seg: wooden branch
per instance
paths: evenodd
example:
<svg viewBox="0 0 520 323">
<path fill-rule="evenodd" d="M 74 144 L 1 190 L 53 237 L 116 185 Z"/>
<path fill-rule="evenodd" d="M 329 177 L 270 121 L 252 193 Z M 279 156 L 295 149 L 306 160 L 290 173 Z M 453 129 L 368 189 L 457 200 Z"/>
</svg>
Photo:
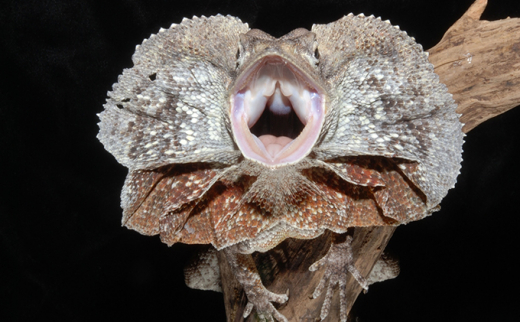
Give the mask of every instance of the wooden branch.
<svg viewBox="0 0 520 323">
<path fill-rule="evenodd" d="M 289 301 L 280 307 L 279 311 L 290 321 L 315 321 L 319 320 L 321 308 L 325 296 L 325 292 L 318 299 L 312 299 L 311 297 L 322 276 L 322 271 L 311 272 L 307 269 L 316 261 L 322 258 L 330 247 L 331 234 L 328 232 L 313 240 L 306 240 L 288 239 L 275 248 L 265 253 L 255 253 L 255 259 L 256 265 L 265 286 L 271 291 L 277 293 L 285 293 L 289 287 L 290 292 Z M 356 259 L 355 265 L 366 278 L 394 232 L 395 227 L 370 227 L 368 228 L 355 228 L 354 233 L 353 248 Z M 234 278 L 223 252 L 219 252 L 219 260 L 221 271 L 221 277 L 227 281 L 222 284 L 228 321 L 243 321 L 243 313 L 247 300 L 239 284 Z M 350 274 L 347 281 L 347 298 L 352 301 L 348 304 L 349 311 L 362 288 Z M 339 321 L 339 302 L 336 294 L 328 320 Z M 254 314 L 247 318 L 247 321 L 258 321 Z"/>
<path fill-rule="evenodd" d="M 481 123 L 519 105 L 520 99 L 520 18 L 509 18 L 492 22 L 479 20 L 487 4 L 487 0 L 477 0 L 469 9 L 445 34 L 441 41 L 429 51 L 430 55 L 430 61 L 435 67 L 435 71 L 439 76 L 442 83 L 446 84 L 458 105 L 457 112 L 462 114 L 461 120 L 465 125 L 463 129 L 466 133 Z"/>
<path fill-rule="evenodd" d="M 430 60 L 441 80 L 448 88 L 459 106 L 457 111 L 462 114 L 461 121 L 465 124 L 463 131 L 468 132 L 479 124 L 520 104 L 520 19 L 506 19 L 492 22 L 479 20 L 487 4 L 487 0 L 477 0 L 461 18 L 448 30 L 440 42 L 430 50 Z M 278 309 L 291 321 L 317 321 L 319 317 L 324 295 L 315 300 L 310 298 L 323 274 L 322 269 L 312 273 L 308 270 L 309 266 L 324 255 L 330 246 L 330 234 L 325 234 L 313 241 L 305 240 L 288 239 L 268 253 L 255 255 L 256 264 L 265 286 L 274 293 L 283 293 L 290 289 L 289 301 Z M 367 277 L 393 234 L 395 227 L 371 227 L 369 228 L 355 228 L 353 248 L 358 270 Z M 219 252 L 219 261 L 221 268 L 221 276 L 228 321 L 243 321 L 242 314 L 247 301 L 242 289 L 229 270 L 224 254 Z M 347 286 L 347 295 L 349 302 L 349 311 L 362 289 L 350 274 Z M 339 299 L 336 291 L 328 320 L 339 321 Z M 251 315 L 247 320 L 256 321 L 257 317 Z"/>
</svg>

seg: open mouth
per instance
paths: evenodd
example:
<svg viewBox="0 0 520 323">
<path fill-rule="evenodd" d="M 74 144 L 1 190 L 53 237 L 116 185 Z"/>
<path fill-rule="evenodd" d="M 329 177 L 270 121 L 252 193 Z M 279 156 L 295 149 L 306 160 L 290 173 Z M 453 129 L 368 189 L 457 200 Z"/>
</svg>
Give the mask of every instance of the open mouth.
<svg viewBox="0 0 520 323">
<path fill-rule="evenodd" d="M 277 56 L 267 56 L 244 73 L 237 84 L 236 89 L 231 99 L 231 119 L 233 131 L 237 144 L 245 157 L 272 167 L 295 163 L 308 155 L 318 138 L 323 121 L 324 113 L 323 100 L 319 90 L 299 69 L 289 62 Z"/>
</svg>

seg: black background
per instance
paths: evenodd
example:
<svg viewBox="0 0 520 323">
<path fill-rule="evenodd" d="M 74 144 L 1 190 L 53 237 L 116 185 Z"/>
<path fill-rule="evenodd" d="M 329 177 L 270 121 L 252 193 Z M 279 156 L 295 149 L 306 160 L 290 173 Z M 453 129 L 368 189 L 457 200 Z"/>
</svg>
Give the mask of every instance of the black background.
<svg viewBox="0 0 520 323">
<path fill-rule="evenodd" d="M 182 267 L 194 250 L 194 246 L 178 245 L 169 248 L 156 237 L 146 237 L 120 226 L 119 194 L 126 172 L 95 138 L 98 130 L 96 113 L 100 113 L 108 91 L 124 68 L 132 66 L 131 59 L 135 46 L 163 27 L 195 15 L 231 14 L 275 36 L 280 36 L 298 27 L 310 28 L 313 23 L 329 23 L 350 12 L 373 14 L 400 26 L 426 48 L 432 48 L 473 1 L 363 0 L 290 1 L 253 0 L 231 1 L 109 1 L 31 0 L 2 3 L 0 9 L 0 145 L 1 149 L 0 244 L 0 320 L 169 320 L 208 321 L 226 319 L 221 294 L 188 289 L 184 284 Z M 520 144 L 520 107 L 475 128 L 466 138 L 463 167 L 456 186 L 443 201 L 441 211 L 426 219 L 398 228 L 388 248 L 400 257 L 402 270 L 398 279 L 371 286 L 369 294 L 359 297 L 357 312 L 361 320 L 520 320 L 518 310 L 520 279 L 518 259 L 520 213 L 517 205 L 520 196 L 517 152 Z M 520 1 L 491 0 L 482 18 L 488 20 L 520 16 Z"/>
</svg>

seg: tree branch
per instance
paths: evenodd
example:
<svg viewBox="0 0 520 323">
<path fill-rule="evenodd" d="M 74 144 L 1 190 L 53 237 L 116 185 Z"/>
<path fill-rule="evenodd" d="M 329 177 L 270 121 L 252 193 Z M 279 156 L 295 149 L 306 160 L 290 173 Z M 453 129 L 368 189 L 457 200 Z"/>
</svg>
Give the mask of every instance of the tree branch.
<svg viewBox="0 0 520 323">
<path fill-rule="evenodd" d="M 479 20 L 488 0 L 477 0 L 469 9 L 445 34 L 441 41 L 429 51 L 430 55 L 430 61 L 435 67 L 435 71 L 439 76 L 442 83 L 446 84 L 458 105 L 457 112 L 462 114 L 461 120 L 465 125 L 463 129 L 466 133 L 481 123 L 519 105 L 520 99 L 520 18 L 509 18 L 492 22 Z"/>
</svg>

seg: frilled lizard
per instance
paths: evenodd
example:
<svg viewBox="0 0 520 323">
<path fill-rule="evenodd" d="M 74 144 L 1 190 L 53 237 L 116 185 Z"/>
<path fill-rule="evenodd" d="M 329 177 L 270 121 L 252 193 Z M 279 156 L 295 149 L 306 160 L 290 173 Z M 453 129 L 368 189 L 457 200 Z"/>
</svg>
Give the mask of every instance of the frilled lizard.
<svg viewBox="0 0 520 323">
<path fill-rule="evenodd" d="M 348 271 L 366 289 L 367 283 L 352 264 L 351 238 L 346 235 L 348 227 L 393 226 L 424 218 L 436 210 L 441 200 L 454 185 L 460 168 L 463 137 L 455 103 L 435 73 L 420 45 L 399 28 L 377 18 L 351 14 L 333 23 L 313 26 L 311 30 L 297 29 L 278 39 L 256 29 L 251 29 L 237 18 L 220 16 L 186 19 L 152 36 L 135 49 L 133 68 L 124 70 L 112 90 L 101 114 L 99 140 L 129 171 L 122 191 L 123 225 L 146 235 L 159 235 L 164 243 L 210 244 L 225 252 L 237 279 L 243 286 L 249 301 L 245 315 L 254 309 L 266 319 L 285 320 L 272 304 L 287 302 L 288 295 L 271 293 L 263 285 L 249 254 L 269 250 L 287 238 L 312 239 L 329 230 L 335 234 L 328 254 L 309 269 L 325 266 L 325 274 L 315 294 L 327 289 L 328 295 L 336 284 L 344 288 L 342 281 Z M 322 319 L 328 314 L 328 296 L 322 308 Z M 341 303 L 342 319 L 346 318 L 345 299 Z"/>
</svg>

